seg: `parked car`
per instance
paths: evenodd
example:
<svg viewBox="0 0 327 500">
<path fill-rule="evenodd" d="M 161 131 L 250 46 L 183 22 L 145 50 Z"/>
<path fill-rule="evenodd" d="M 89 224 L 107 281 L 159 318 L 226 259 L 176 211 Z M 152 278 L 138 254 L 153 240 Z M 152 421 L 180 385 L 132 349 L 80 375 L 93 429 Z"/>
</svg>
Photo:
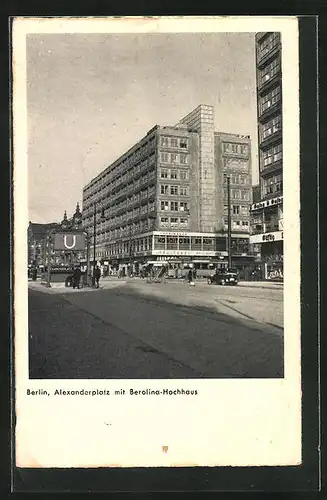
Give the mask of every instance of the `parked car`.
<svg viewBox="0 0 327 500">
<path fill-rule="evenodd" d="M 208 284 L 212 284 L 227 285 L 233 285 L 233 286 L 237 285 L 239 280 L 237 271 L 233 269 L 229 269 L 231 270 L 216 270 L 214 274 L 210 275 L 208 278 Z"/>
</svg>

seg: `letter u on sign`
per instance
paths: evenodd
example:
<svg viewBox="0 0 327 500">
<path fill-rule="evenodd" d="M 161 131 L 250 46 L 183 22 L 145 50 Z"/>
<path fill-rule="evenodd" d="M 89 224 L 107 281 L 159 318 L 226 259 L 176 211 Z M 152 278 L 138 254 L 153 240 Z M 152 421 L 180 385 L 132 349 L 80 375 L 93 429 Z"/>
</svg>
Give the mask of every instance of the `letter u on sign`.
<svg viewBox="0 0 327 500">
<path fill-rule="evenodd" d="M 64 235 L 64 247 L 70 250 L 74 248 L 76 244 L 76 235 Z"/>
<path fill-rule="evenodd" d="M 84 250 L 86 245 L 85 233 L 61 233 L 63 232 L 54 234 L 54 250 L 77 251 Z"/>
</svg>

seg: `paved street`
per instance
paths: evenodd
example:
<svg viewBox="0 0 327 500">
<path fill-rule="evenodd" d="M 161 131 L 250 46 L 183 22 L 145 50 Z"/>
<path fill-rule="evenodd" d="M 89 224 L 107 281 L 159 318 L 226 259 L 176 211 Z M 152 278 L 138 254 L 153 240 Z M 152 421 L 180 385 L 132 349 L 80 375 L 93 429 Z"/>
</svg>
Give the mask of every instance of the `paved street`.
<svg viewBox="0 0 327 500">
<path fill-rule="evenodd" d="M 283 292 L 281 286 L 270 287 L 242 284 L 236 287 L 209 286 L 204 282 L 197 282 L 194 288 L 183 282 L 169 281 L 158 283 L 151 283 L 138 279 L 124 281 L 114 280 L 103 280 L 101 290 L 46 290 L 39 284 L 30 284 L 29 300 L 30 378 L 182 378 L 283 377 Z"/>
</svg>

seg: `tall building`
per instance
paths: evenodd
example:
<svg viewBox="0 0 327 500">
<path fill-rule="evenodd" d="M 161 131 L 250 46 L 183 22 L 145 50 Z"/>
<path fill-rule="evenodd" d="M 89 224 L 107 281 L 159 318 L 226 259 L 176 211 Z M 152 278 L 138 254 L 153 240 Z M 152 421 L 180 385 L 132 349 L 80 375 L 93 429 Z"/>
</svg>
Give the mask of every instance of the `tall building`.
<svg viewBox="0 0 327 500">
<path fill-rule="evenodd" d="M 223 214 L 222 227 L 225 232 L 228 228 L 227 181 L 227 177 L 230 177 L 231 205 L 231 226 L 232 232 L 248 235 L 250 228 L 250 212 L 252 200 L 252 178 L 251 155 L 251 144 L 250 137 L 232 134 L 216 132 L 215 135 L 215 157 L 216 171 L 218 176 L 217 185 L 223 187 L 218 190 L 217 203 L 218 212 Z M 243 250 L 248 253 L 247 245 L 249 242 L 247 238 L 239 238 L 234 241 L 232 237 L 232 248 L 236 247 Z"/>
<path fill-rule="evenodd" d="M 280 33 L 274 32 L 256 33 L 255 41 L 256 47 L 257 113 L 258 129 L 260 201 L 253 203 L 251 213 L 251 232 L 250 243 L 260 248 L 261 258 L 266 264 L 266 277 L 278 273 L 282 276 L 283 266 L 283 157 L 282 134 L 282 77 L 281 54 L 281 42 Z"/>
<path fill-rule="evenodd" d="M 252 201 L 250 137 L 214 132 L 214 110 L 212 106 L 200 105 L 174 126 L 155 126 L 137 143 L 83 188 L 83 225 L 91 237 L 96 226 L 96 258 L 117 265 L 132 261 L 136 264 L 154 260 L 175 261 L 202 260 L 206 262 L 227 262 L 226 186 L 224 182 L 226 175 L 232 175 L 231 192 L 235 212 L 233 216 L 233 264 L 240 266 L 249 258 L 249 207 Z"/>
</svg>

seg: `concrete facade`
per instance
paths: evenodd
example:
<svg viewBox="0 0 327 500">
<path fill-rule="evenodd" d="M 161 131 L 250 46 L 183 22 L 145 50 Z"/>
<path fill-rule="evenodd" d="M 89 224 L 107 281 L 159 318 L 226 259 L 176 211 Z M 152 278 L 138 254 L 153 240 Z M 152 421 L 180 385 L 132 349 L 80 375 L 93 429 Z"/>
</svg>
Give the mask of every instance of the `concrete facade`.
<svg viewBox="0 0 327 500">
<path fill-rule="evenodd" d="M 215 164 L 214 145 L 214 110 L 213 106 L 203 105 L 199 105 L 197 108 L 181 119 L 180 123 L 186 124 L 190 130 L 196 131 L 199 136 L 199 167 L 198 190 L 201 201 L 199 208 L 199 231 L 211 231 L 215 230 L 217 213 L 216 200 L 215 196 L 217 183 Z"/>
<path fill-rule="evenodd" d="M 224 133 L 215 132 L 215 147 L 216 151 L 215 155 L 217 167 L 218 184 L 221 188 L 217 190 L 216 198 L 219 212 L 223 216 L 219 223 L 225 232 L 228 228 L 227 213 L 228 209 L 227 204 L 227 175 L 230 179 L 231 199 L 231 215 L 232 231 L 237 231 L 248 235 L 250 228 L 250 210 L 252 202 L 252 174 L 251 151 L 251 141 L 249 136 L 246 136 Z"/>
<path fill-rule="evenodd" d="M 231 134 L 214 133 L 214 111 L 212 106 L 200 105 L 174 126 L 155 126 L 137 143 L 83 188 L 83 226 L 92 238 L 94 223 L 94 211 L 96 206 L 96 259 L 118 263 L 138 261 L 197 258 L 226 259 L 226 234 L 224 222 L 224 202 L 223 171 L 233 173 L 243 168 L 238 165 L 231 166 L 224 163 L 228 155 L 219 144 L 237 144 L 246 149 L 246 155 L 235 151 L 228 156 L 246 164 L 246 176 L 251 170 L 250 139 Z M 249 227 L 234 224 L 233 241 L 239 255 L 246 254 L 249 240 Z M 252 202 L 251 186 L 243 184 L 241 189 L 249 191 L 245 205 Z M 235 192 L 237 185 L 232 185 Z"/>
<path fill-rule="evenodd" d="M 282 126 L 283 122 L 282 101 L 282 68 L 281 63 L 282 51 L 280 33 L 274 32 L 256 33 L 256 62 L 257 96 L 258 140 L 259 150 L 259 170 L 260 200 L 253 204 L 251 210 L 251 233 L 250 241 L 258 251 L 258 255 L 272 270 L 273 275 L 278 271 L 281 277 L 283 273 L 283 149 Z M 269 268 L 265 274 L 269 274 Z"/>
</svg>

